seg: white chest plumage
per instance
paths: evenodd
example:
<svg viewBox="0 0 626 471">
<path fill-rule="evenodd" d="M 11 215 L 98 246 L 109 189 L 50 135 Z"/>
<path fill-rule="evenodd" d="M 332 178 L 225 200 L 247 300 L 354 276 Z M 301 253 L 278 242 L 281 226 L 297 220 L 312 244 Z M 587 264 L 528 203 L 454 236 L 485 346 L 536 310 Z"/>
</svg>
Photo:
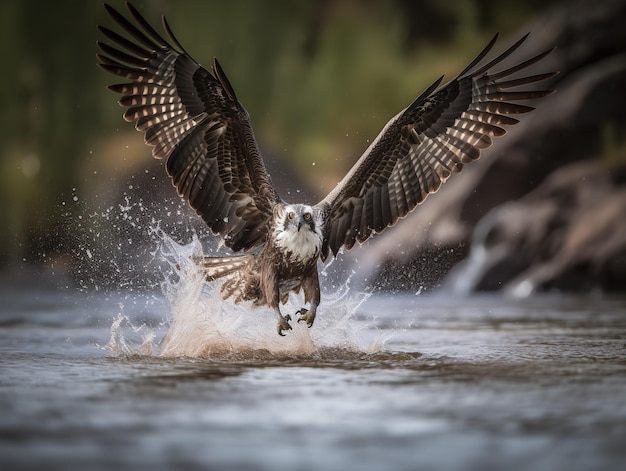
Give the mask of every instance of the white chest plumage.
<svg viewBox="0 0 626 471">
<path fill-rule="evenodd" d="M 309 260 L 318 256 L 321 249 L 322 241 L 321 237 L 317 233 L 305 228 L 299 230 L 292 228 L 275 231 L 275 240 L 276 246 L 282 250 L 292 261 L 300 261 Z"/>
</svg>

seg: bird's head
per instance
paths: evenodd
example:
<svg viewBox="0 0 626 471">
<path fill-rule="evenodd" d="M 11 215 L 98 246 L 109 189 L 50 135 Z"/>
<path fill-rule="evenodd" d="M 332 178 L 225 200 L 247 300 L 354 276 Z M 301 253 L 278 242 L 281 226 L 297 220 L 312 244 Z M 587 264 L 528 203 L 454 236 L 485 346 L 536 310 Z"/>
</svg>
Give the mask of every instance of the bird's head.
<svg viewBox="0 0 626 471">
<path fill-rule="evenodd" d="M 310 206 L 302 204 L 291 204 L 279 208 L 275 216 L 275 220 L 274 237 L 277 245 L 296 258 L 307 258 L 318 255 L 321 248 L 322 239 L 321 220 L 321 216 L 319 212 Z"/>
<path fill-rule="evenodd" d="M 301 204 L 287 205 L 284 212 L 284 230 L 286 231 L 296 229 L 298 232 L 302 230 L 309 230 L 316 233 L 316 226 L 313 209 L 311 206 Z"/>
</svg>

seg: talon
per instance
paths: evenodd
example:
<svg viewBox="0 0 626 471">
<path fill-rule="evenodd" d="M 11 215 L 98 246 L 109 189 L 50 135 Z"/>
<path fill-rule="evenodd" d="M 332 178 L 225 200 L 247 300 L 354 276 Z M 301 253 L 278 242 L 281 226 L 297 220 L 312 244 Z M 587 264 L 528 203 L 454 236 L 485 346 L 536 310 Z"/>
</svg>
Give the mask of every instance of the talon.
<svg viewBox="0 0 626 471">
<path fill-rule="evenodd" d="M 281 318 L 278 323 L 277 330 L 279 335 L 281 336 L 285 336 L 286 335 L 282 332 L 288 330 L 292 330 L 292 328 L 290 324 L 289 325 L 289 321 L 291 321 L 291 317 L 290 315 L 286 315 Z"/>
<path fill-rule="evenodd" d="M 302 308 L 295 313 L 300 316 L 297 322 L 299 323 L 303 321 L 306 322 L 307 326 L 311 328 L 314 322 L 315 318 L 315 313 L 305 308 Z"/>
<path fill-rule="evenodd" d="M 300 316 L 298 320 L 296 321 L 299 323 L 306 320 L 306 318 L 305 317 L 308 312 L 308 310 L 309 309 L 303 308 L 295 312 L 296 315 Z"/>
</svg>

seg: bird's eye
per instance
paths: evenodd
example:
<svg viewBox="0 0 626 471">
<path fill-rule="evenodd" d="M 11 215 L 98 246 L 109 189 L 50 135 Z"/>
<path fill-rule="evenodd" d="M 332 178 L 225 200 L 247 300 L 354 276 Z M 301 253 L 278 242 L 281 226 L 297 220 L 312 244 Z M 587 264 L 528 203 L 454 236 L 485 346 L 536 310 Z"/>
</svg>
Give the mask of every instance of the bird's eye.
<svg viewBox="0 0 626 471">
<path fill-rule="evenodd" d="M 311 220 L 311 213 L 308 213 L 308 212 L 303 215 L 305 221 L 307 221 Z"/>
<path fill-rule="evenodd" d="M 288 217 L 291 221 L 292 220 L 295 218 L 295 211 L 294 213 L 293 211 L 288 213 Z"/>
</svg>

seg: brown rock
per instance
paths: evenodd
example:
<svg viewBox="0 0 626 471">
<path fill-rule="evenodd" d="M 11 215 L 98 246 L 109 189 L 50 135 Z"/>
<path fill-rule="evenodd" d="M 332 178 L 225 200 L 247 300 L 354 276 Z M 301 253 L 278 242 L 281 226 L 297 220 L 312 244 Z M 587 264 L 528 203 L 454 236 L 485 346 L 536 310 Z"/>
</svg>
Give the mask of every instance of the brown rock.
<svg viewBox="0 0 626 471">
<path fill-rule="evenodd" d="M 597 160 L 569 165 L 557 170 L 538 188 L 520 200 L 499 206 L 482 219 L 476 228 L 470 256 L 454 270 L 449 282 L 454 289 L 461 292 L 503 289 L 516 295 L 525 296 L 535 292 L 553 289 L 568 291 L 586 291 L 597 288 L 607 291 L 626 291 L 626 220 L 624 216 L 626 208 L 626 164 L 610 167 Z"/>
</svg>

